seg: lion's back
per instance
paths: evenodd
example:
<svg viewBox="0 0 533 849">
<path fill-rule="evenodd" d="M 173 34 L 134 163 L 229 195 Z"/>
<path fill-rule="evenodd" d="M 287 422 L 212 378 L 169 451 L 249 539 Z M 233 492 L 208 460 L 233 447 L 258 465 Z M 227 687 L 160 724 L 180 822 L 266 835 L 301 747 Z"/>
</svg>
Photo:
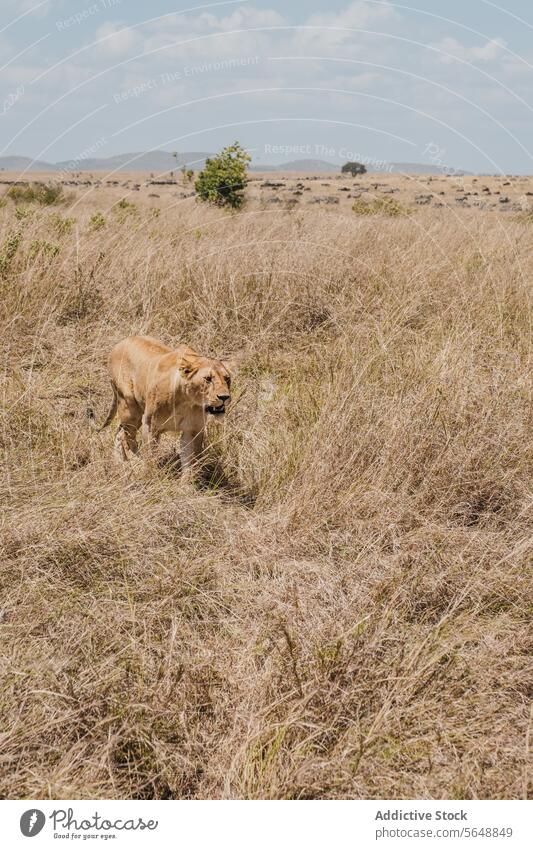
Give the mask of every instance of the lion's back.
<svg viewBox="0 0 533 849">
<path fill-rule="evenodd" d="M 135 335 L 125 338 L 116 344 L 109 355 L 108 366 L 111 378 L 120 393 L 126 397 L 132 394 L 136 397 L 143 396 L 149 373 L 161 357 L 171 352 L 170 348 L 152 337 L 148 336 Z"/>
</svg>

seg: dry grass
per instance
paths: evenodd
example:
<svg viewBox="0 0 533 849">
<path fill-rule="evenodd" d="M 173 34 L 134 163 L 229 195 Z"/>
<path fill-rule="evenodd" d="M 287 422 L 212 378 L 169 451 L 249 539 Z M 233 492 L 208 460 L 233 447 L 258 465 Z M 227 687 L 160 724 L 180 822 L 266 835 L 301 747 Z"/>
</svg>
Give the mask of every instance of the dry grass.
<svg viewBox="0 0 533 849">
<path fill-rule="evenodd" d="M 406 217 L 364 216 L 313 207 L 291 212 L 251 207 L 236 216 L 170 199 L 155 213 L 142 192 L 132 198 L 137 206 L 107 209 L 104 188 L 60 212 L 76 222 L 62 227 L 56 210 L 0 208 L 0 278 L 5 372 L 1 437 L 4 449 L 1 625 L 1 794 L 6 797 L 121 798 L 516 798 L 527 794 L 527 746 L 531 681 L 532 429 L 532 225 L 491 213 L 421 210 Z M 83 415 L 90 404 L 102 417 L 110 400 L 104 362 L 111 344 L 131 332 L 149 332 L 167 342 L 186 341 L 206 353 L 242 352 L 233 410 L 222 427 L 214 425 L 201 478 L 196 486 L 181 481 L 170 462 L 157 471 L 140 465 L 118 470 L 110 463 L 112 433 L 92 434 Z"/>
</svg>

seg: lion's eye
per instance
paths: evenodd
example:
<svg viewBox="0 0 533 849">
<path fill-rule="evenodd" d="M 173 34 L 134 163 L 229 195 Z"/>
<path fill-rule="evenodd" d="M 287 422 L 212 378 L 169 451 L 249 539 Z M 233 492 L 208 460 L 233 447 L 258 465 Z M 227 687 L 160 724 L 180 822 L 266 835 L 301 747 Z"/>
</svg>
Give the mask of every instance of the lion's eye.
<svg viewBox="0 0 533 849">
<path fill-rule="evenodd" d="M 212 381 L 212 376 L 208 375 L 209 376 L 205 376 L 205 381 L 209 383 L 213 382 Z"/>
</svg>

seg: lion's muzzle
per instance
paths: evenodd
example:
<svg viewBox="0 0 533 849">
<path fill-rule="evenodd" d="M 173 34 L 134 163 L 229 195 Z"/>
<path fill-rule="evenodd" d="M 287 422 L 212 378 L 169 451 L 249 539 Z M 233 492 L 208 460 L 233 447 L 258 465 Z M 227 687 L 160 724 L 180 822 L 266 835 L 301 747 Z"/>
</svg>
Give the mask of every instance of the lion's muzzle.
<svg viewBox="0 0 533 849">
<path fill-rule="evenodd" d="M 222 416 L 225 412 L 225 402 L 224 402 L 217 406 L 211 405 L 207 405 L 204 410 L 209 414 L 216 416 Z"/>
</svg>

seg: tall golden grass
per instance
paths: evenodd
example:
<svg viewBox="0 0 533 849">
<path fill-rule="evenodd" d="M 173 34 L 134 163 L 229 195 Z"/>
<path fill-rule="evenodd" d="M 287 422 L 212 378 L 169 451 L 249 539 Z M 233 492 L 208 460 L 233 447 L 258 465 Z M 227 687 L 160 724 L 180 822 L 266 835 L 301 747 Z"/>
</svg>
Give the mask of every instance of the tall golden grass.
<svg viewBox="0 0 533 849">
<path fill-rule="evenodd" d="M 155 211 L 141 192 L 134 206 L 113 207 L 103 189 L 55 211 L 6 203 L 0 211 L 0 269 L 3 357 L 3 465 L 0 794 L 8 798 L 519 798 L 527 795 L 531 684 L 532 434 L 532 329 L 533 229 L 510 216 L 426 208 L 406 217 L 365 216 L 301 207 L 290 212 L 250 206 L 236 216 L 178 200 Z M 102 419 L 111 400 L 104 362 L 113 343 L 132 333 L 149 333 L 169 344 L 187 342 L 206 354 L 240 353 L 233 407 L 222 426 L 213 423 L 201 473 L 195 485 L 180 479 L 169 440 L 157 469 L 137 462 L 123 468 L 111 464 L 112 431 L 91 433 L 84 413 L 90 405 Z"/>
</svg>

